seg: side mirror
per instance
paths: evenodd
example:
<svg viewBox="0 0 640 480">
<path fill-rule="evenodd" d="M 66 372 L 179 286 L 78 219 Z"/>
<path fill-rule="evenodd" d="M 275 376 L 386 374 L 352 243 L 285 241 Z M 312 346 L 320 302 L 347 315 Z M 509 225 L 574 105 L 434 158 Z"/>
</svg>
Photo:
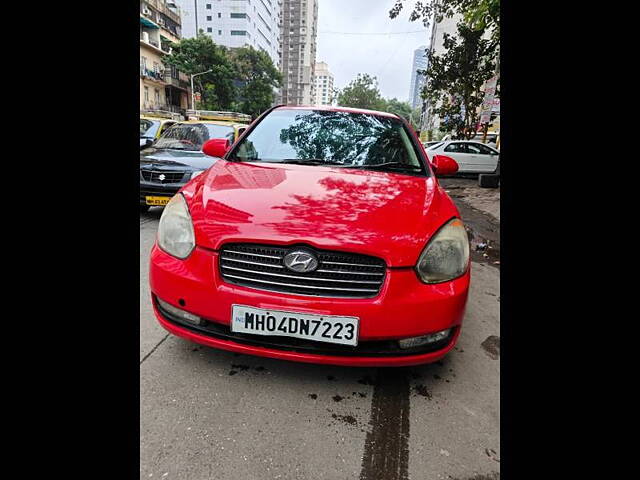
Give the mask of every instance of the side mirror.
<svg viewBox="0 0 640 480">
<path fill-rule="evenodd" d="M 447 156 L 441 155 L 434 155 L 433 159 L 431 164 L 434 169 L 435 173 L 439 176 L 444 175 L 453 175 L 458 171 L 459 167 L 458 163 L 452 158 Z"/>
<path fill-rule="evenodd" d="M 209 156 L 222 158 L 229 150 L 231 146 L 228 139 L 211 139 L 204 143 L 202 149 L 203 153 Z"/>
</svg>

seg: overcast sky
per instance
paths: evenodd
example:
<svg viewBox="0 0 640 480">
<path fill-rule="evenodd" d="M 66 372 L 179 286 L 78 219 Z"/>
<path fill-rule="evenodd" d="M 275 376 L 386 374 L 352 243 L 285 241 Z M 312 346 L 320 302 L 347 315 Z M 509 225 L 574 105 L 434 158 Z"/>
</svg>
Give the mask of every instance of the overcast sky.
<svg viewBox="0 0 640 480">
<path fill-rule="evenodd" d="M 410 22 L 408 18 L 414 2 L 408 1 L 400 16 L 391 20 L 388 13 L 395 3 L 395 0 L 319 0 L 318 17 L 317 61 L 325 61 L 335 78 L 335 87 L 340 89 L 344 87 L 360 73 L 367 73 L 378 77 L 379 88 L 385 98 L 397 98 L 404 101 L 408 100 L 411 77 L 411 70 L 414 50 L 420 46 L 428 44 L 428 33 L 421 20 Z M 333 32 L 367 33 L 413 32 L 417 33 L 382 35 L 351 35 L 328 33 Z"/>
</svg>

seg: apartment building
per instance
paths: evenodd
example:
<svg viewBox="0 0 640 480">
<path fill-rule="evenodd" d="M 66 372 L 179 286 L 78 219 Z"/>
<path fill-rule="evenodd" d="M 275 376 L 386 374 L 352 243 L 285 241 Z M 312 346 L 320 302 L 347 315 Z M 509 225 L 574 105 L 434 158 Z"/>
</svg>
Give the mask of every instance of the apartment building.
<svg viewBox="0 0 640 480">
<path fill-rule="evenodd" d="M 313 103 L 316 105 L 330 105 L 333 103 L 334 77 L 329 70 L 328 64 L 324 62 L 319 62 L 315 64 L 315 99 Z"/>
<path fill-rule="evenodd" d="M 163 63 L 163 58 L 171 52 L 170 44 L 178 41 L 181 37 L 181 17 L 175 5 L 164 0 L 140 0 L 140 110 L 166 110 L 183 114 L 188 107 L 189 91 L 188 77 L 173 67 L 166 67 Z"/>
<path fill-rule="evenodd" d="M 412 67 L 412 71 L 409 95 L 409 102 L 413 109 L 414 109 L 422 105 L 422 100 L 421 95 L 422 89 L 425 83 L 425 76 L 417 73 L 418 70 L 426 70 L 428 62 L 427 51 L 426 53 L 427 46 L 420 46 L 414 52 Z"/>
<path fill-rule="evenodd" d="M 283 86 L 277 100 L 281 103 L 291 105 L 310 105 L 314 103 L 316 98 L 315 77 L 315 69 L 317 38 L 318 0 L 282 0 L 281 48 L 282 52 L 281 71 L 283 75 Z"/>
<path fill-rule="evenodd" d="M 271 58 L 276 66 L 279 66 L 279 52 L 280 32 L 279 27 L 281 6 L 282 0 L 174 0 L 180 10 L 182 18 L 183 36 L 187 38 L 194 38 L 199 30 L 211 37 L 215 44 L 233 48 L 248 46 L 265 51 Z"/>
</svg>

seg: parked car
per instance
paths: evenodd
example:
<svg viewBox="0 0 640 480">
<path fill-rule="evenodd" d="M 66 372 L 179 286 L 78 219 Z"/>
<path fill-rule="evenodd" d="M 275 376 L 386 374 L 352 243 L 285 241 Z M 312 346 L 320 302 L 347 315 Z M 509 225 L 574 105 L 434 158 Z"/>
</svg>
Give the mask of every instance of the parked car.
<svg viewBox="0 0 640 480">
<path fill-rule="evenodd" d="M 499 157 L 499 151 L 482 143 L 473 141 L 455 140 L 450 141 L 445 141 L 428 147 L 427 152 L 430 155 L 445 155 L 454 159 L 459 164 L 459 173 L 494 173 L 497 168 Z"/>
<path fill-rule="evenodd" d="M 240 353 L 304 362 L 356 366 L 396 366 L 421 364 L 439 360 L 454 347 L 461 330 L 470 281 L 469 245 L 466 230 L 454 204 L 433 174 L 451 174 L 458 168 L 453 159 L 435 155 L 430 162 L 408 124 L 395 114 L 341 107 L 278 107 L 272 108 L 252 124 L 236 144 L 230 147 L 227 138 L 209 140 L 202 149 L 220 160 L 186 185 L 166 206 L 159 223 L 157 240 L 151 252 L 149 277 L 154 311 L 160 324 L 171 333 L 203 345 Z"/>
<path fill-rule="evenodd" d="M 217 160 L 202 153 L 202 146 L 208 140 L 214 138 L 225 138 L 231 145 L 248 125 L 225 121 L 209 121 L 203 120 L 178 122 L 169 128 L 150 147 L 140 151 L 140 211 L 145 212 L 152 206 L 164 206 L 177 191 L 190 180 L 210 167 Z"/>
<path fill-rule="evenodd" d="M 140 148 L 141 150 L 151 145 L 153 141 L 160 137 L 165 130 L 176 123 L 176 122 L 185 119 L 182 116 L 171 112 L 155 111 L 143 111 L 140 115 Z"/>
<path fill-rule="evenodd" d="M 430 147 L 431 146 L 436 144 L 440 142 L 438 141 L 429 141 L 427 142 L 423 142 L 423 145 L 425 149 Z"/>
</svg>

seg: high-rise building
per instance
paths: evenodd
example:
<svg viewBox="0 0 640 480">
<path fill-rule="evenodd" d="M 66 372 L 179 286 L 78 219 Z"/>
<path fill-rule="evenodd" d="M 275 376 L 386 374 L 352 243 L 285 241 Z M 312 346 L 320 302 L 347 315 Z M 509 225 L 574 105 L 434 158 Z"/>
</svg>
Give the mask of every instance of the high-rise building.
<svg viewBox="0 0 640 480">
<path fill-rule="evenodd" d="M 293 105 L 309 105 L 315 102 L 315 70 L 317 31 L 318 7 L 318 0 L 282 0 L 281 50 L 282 54 L 281 71 L 283 75 L 283 85 L 279 97 L 279 103 Z"/>
<path fill-rule="evenodd" d="M 168 67 L 163 64 L 163 58 L 171 52 L 170 44 L 178 41 L 181 37 L 181 18 L 177 9 L 165 0 L 140 0 L 140 110 L 165 110 L 183 114 L 188 107 L 189 95 L 189 84 L 187 76 L 173 67 Z"/>
<path fill-rule="evenodd" d="M 232 48 L 248 46 L 265 51 L 271 58 L 276 66 L 279 66 L 280 14 L 282 0 L 175 0 L 181 11 L 183 22 L 183 38 L 194 38 L 199 30 L 211 37 L 214 43 Z"/>
<path fill-rule="evenodd" d="M 412 67 L 412 72 L 409 97 L 409 102 L 414 109 L 422 105 L 421 92 L 425 82 L 425 76 L 417 73 L 418 70 L 426 70 L 428 62 L 427 51 L 427 46 L 420 46 L 414 52 Z"/>
<path fill-rule="evenodd" d="M 315 99 L 313 103 L 316 105 L 331 105 L 333 99 L 334 77 L 329 70 L 328 64 L 324 62 L 319 62 L 315 64 Z"/>
</svg>

